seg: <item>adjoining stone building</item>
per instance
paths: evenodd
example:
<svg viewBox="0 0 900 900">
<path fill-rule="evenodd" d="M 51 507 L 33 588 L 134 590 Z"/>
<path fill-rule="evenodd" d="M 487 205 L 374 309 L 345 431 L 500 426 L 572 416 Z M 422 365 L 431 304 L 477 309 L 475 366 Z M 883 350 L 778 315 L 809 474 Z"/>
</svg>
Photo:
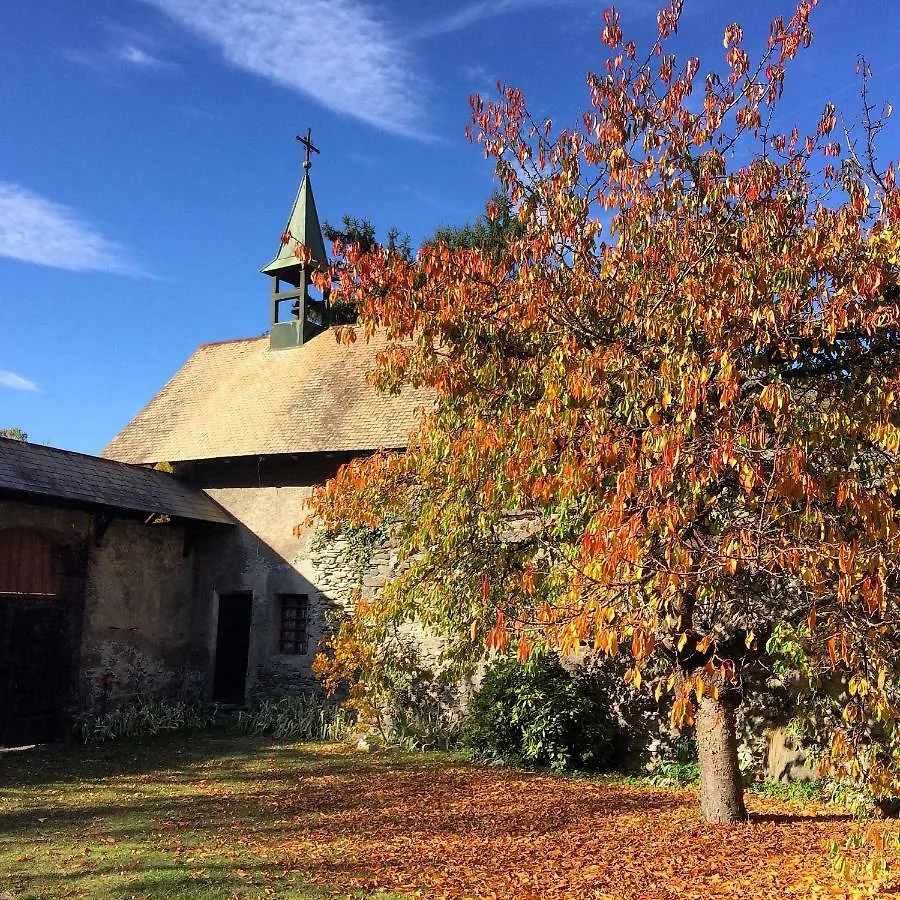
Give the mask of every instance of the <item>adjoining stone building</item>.
<svg viewBox="0 0 900 900">
<path fill-rule="evenodd" d="M 333 548 L 320 546 L 311 530 L 296 538 L 293 528 L 306 517 L 305 500 L 347 460 L 382 449 L 403 449 L 426 401 L 424 393 L 380 394 L 365 381 L 384 342 L 378 339 L 341 346 L 330 329 L 328 301 L 311 285 L 313 269 L 328 264 L 308 170 L 302 181 L 277 256 L 262 271 L 271 279 L 270 330 L 266 336 L 201 345 L 167 384 L 104 450 L 101 459 L 8 441 L 0 442 L 0 472 L 11 457 L 36 453 L 32 482 L 40 483 L 50 457 L 79 461 L 68 477 L 81 491 L 77 502 L 51 490 L 37 505 L 0 482 L 0 549 L 15 531 L 35 535 L 21 552 L 30 558 L 47 552 L 78 561 L 58 564 L 73 577 L 53 600 L 71 620 L 64 702 L 57 702 L 53 726 L 0 734 L 0 741 L 42 739 L 73 711 L 101 711 L 138 693 L 164 695 L 190 690 L 209 700 L 241 705 L 262 695 L 314 687 L 311 663 L 329 612 L 347 601 L 357 578 Z M 114 496 L 101 498 L 101 474 L 114 471 L 124 480 L 148 477 L 156 488 L 178 486 L 193 513 L 154 500 L 130 509 Z M 38 594 L 21 592 L 11 580 L 7 602 L 0 583 L 0 601 L 35 607 Z M 368 581 L 384 579 L 389 560 L 376 555 Z M 21 687 L 22 664 L 14 662 L 18 708 L 29 703 Z M 0 674 L 10 633 L 5 625 L 0 640 Z M 36 631 L 26 639 L 33 644 L 47 639 Z M 175 474 L 152 470 L 161 463 Z"/>
<path fill-rule="evenodd" d="M 196 649 L 194 594 L 197 543 L 216 543 L 235 527 L 233 518 L 208 496 L 163 472 L 0 438 L 0 745 L 31 743 L 63 736 L 68 715 L 80 709 L 101 710 L 139 692 L 167 695 L 202 690 L 203 663 Z"/>
</svg>

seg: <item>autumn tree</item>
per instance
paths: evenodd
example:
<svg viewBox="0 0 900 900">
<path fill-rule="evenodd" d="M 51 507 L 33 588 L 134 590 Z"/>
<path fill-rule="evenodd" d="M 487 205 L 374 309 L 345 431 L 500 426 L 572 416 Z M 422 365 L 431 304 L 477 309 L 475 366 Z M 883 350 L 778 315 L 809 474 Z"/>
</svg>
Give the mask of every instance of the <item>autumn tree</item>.
<svg viewBox="0 0 900 900">
<path fill-rule="evenodd" d="M 522 229 L 498 256 L 474 247 L 428 246 L 413 261 L 382 252 L 348 254 L 336 289 L 359 309 L 362 333 L 342 332 L 348 341 L 382 330 L 392 339 L 372 378 L 384 390 L 427 385 L 435 396 L 405 454 L 383 453 L 346 465 L 314 502 L 327 530 L 390 523 L 402 565 L 379 597 L 362 597 L 354 619 L 335 640 L 374 641 L 396 623 L 413 617 L 448 639 L 448 658 L 516 648 L 522 661 L 537 647 L 630 654 L 629 683 L 670 695 L 673 724 L 695 728 L 701 765 L 700 807 L 706 821 L 733 822 L 746 817 L 736 750 L 735 709 L 766 650 L 805 678 L 807 699 L 826 717 L 830 740 L 823 759 L 830 770 L 885 795 L 900 788 L 900 677 L 900 467 L 900 303 L 900 202 L 892 166 L 878 168 L 874 139 L 881 123 L 868 103 L 861 134 L 839 134 L 837 112 L 828 104 L 813 134 L 775 125 L 789 62 L 810 43 L 813 0 L 802 0 L 789 20 L 774 20 L 761 59 L 750 59 L 738 24 L 725 29 L 725 71 L 702 74 L 699 59 L 677 60 L 666 48 L 679 23 L 682 1 L 674 0 L 659 13 L 659 39 L 643 54 L 622 35 L 616 10 L 607 11 L 602 38 L 610 54 L 603 71 L 587 75 L 589 105 L 579 123 L 561 130 L 531 118 L 521 92 L 507 87 L 495 103 L 474 97 L 471 136 L 493 160 Z"/>
<path fill-rule="evenodd" d="M 388 229 L 385 240 L 379 241 L 374 224 L 367 218 L 344 214 L 340 228 L 325 221 L 322 227 L 323 235 L 337 251 L 336 263 L 340 266 L 348 251 L 365 254 L 383 250 L 389 253 L 398 253 L 410 260 L 412 251 L 409 235 L 403 234 L 394 226 Z M 355 305 L 349 302 L 343 296 L 331 295 L 329 286 L 329 303 L 331 323 L 337 326 L 356 323 L 358 317 Z"/>
<path fill-rule="evenodd" d="M 28 436 L 22 429 L 16 428 L 0 428 L 0 437 L 20 441 L 27 441 Z"/>
</svg>

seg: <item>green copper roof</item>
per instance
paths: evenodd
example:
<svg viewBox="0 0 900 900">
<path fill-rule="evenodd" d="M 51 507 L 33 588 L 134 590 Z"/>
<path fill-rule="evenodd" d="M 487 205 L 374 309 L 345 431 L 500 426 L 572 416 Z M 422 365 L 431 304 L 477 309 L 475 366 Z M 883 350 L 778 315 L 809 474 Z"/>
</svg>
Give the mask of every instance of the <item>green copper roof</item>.
<svg viewBox="0 0 900 900">
<path fill-rule="evenodd" d="M 328 264 L 324 243 L 308 171 L 304 176 L 294 203 L 286 230 L 290 235 L 290 240 L 281 246 L 275 258 L 261 270 L 263 274 L 285 276 L 288 270 L 301 268 L 294 251 L 299 244 L 305 245 L 312 252 L 313 258 L 324 266 Z"/>
</svg>

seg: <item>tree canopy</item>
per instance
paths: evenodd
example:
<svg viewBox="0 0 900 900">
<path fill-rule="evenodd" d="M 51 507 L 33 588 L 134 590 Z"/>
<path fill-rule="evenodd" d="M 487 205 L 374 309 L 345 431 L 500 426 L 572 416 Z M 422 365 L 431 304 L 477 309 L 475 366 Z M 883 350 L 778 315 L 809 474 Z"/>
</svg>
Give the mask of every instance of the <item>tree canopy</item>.
<svg viewBox="0 0 900 900">
<path fill-rule="evenodd" d="M 0 428 L 0 437 L 21 441 L 27 441 L 28 436 L 22 429 L 16 428 Z"/>
<path fill-rule="evenodd" d="M 489 254 L 493 258 L 499 261 L 507 251 L 512 240 L 522 235 L 523 227 L 516 215 L 514 207 L 508 195 L 503 190 L 494 192 L 488 204 L 486 213 L 476 218 L 475 222 L 461 226 L 439 226 L 432 237 L 423 242 L 424 247 L 444 246 L 451 250 L 470 250 L 477 249 Z"/>
<path fill-rule="evenodd" d="M 405 454 L 381 453 L 346 465 L 314 500 L 326 529 L 390 525 L 402 565 L 378 597 L 364 597 L 335 643 L 376 641 L 392 623 L 414 617 L 447 638 L 450 659 L 514 649 L 524 662 L 536 647 L 631 654 L 628 682 L 670 695 L 673 724 L 697 728 L 702 770 L 701 806 L 706 819 L 732 822 L 745 816 L 734 741 L 734 712 L 751 668 L 771 659 L 801 675 L 807 703 L 830 742 L 823 760 L 834 774 L 867 784 L 877 795 L 900 791 L 900 412 L 900 201 L 893 166 L 879 167 L 874 142 L 882 123 L 866 100 L 861 128 L 837 140 L 838 113 L 828 104 L 813 134 L 774 125 L 789 63 L 811 42 L 812 0 L 798 3 L 790 19 L 774 19 L 763 55 L 750 59 L 739 24 L 725 28 L 725 71 L 702 73 L 699 58 L 677 59 L 667 48 L 679 25 L 682 1 L 673 0 L 659 12 L 659 39 L 643 53 L 623 36 L 615 8 L 605 13 L 606 68 L 587 77 L 589 103 L 580 121 L 565 129 L 531 117 L 522 93 L 508 86 L 493 103 L 474 96 L 470 136 L 493 161 L 521 228 L 499 251 L 437 241 L 412 258 L 351 248 L 335 273 L 338 293 L 359 310 L 361 326 L 341 333 L 350 342 L 382 329 L 393 340 L 372 378 L 385 391 L 425 384 L 435 396 Z"/>
</svg>

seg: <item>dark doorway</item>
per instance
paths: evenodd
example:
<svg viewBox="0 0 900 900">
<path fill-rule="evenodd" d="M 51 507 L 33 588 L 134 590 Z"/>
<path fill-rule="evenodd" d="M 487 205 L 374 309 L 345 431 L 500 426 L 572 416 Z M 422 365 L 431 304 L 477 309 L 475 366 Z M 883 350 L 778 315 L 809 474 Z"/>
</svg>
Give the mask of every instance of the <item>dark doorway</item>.
<svg viewBox="0 0 900 900">
<path fill-rule="evenodd" d="M 65 605 L 56 597 L 16 596 L 0 596 L 0 746 L 16 746 L 51 741 L 60 737 L 61 718 L 68 652 L 68 623 Z"/>
<path fill-rule="evenodd" d="M 15 746 L 50 741 L 60 737 L 69 663 L 69 604 L 61 596 L 63 567 L 50 539 L 39 533 L 25 529 L 0 530 L 0 746 Z"/>
<path fill-rule="evenodd" d="M 248 592 L 223 594 L 219 597 L 213 699 L 218 702 L 242 705 L 245 701 L 246 681 L 252 608 L 252 594 Z"/>
</svg>

